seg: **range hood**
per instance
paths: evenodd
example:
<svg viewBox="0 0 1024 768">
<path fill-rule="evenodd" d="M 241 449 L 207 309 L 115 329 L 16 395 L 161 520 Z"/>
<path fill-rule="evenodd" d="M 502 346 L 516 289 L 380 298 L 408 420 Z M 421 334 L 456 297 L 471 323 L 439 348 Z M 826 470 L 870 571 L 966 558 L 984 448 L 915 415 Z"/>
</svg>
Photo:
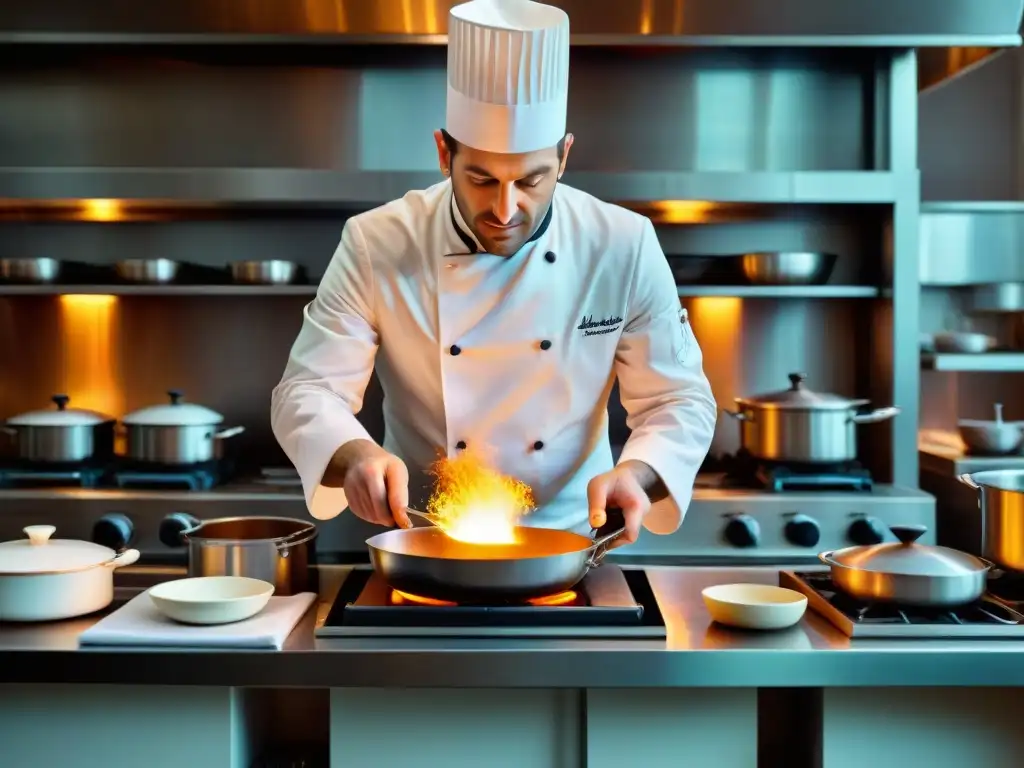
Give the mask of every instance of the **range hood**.
<svg viewBox="0 0 1024 768">
<path fill-rule="evenodd" d="M 1024 0 L 680 0 L 547 0 L 569 12 L 575 45 L 875 47 L 893 48 L 952 47 L 996 48 L 1020 45 L 1019 28 Z M 461 0 L 225 0 L 38 0 L 0 4 L 0 43 L 115 43 L 222 44 L 247 43 L 444 44 L 448 11 Z"/>
</svg>

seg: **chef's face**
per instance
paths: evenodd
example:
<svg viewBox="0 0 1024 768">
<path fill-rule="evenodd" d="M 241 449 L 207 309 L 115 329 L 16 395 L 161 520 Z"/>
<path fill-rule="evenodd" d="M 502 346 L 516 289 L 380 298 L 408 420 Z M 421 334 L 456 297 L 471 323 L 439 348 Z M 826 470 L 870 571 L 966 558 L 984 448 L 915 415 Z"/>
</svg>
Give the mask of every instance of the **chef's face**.
<svg viewBox="0 0 1024 768">
<path fill-rule="evenodd" d="M 442 173 L 451 177 L 456 201 L 463 218 L 488 253 L 505 256 L 514 255 L 533 234 L 548 211 L 557 181 L 564 171 L 573 136 L 569 133 L 559 146 L 528 153 L 504 154 L 481 151 L 460 144 L 452 154 L 442 131 L 436 131 L 435 136 Z"/>
</svg>

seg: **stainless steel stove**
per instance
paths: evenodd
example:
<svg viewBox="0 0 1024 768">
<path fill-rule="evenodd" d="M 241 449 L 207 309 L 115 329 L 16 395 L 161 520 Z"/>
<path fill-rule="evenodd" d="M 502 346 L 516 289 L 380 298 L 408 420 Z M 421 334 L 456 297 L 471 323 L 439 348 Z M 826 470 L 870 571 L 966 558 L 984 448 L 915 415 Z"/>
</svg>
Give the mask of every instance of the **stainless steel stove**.
<svg viewBox="0 0 1024 768">
<path fill-rule="evenodd" d="M 895 639 L 900 638 L 965 639 L 1002 638 L 1024 640 L 1024 576 L 1003 574 L 990 579 L 987 594 L 979 601 L 962 607 L 943 609 L 866 602 L 852 598 L 835 587 L 828 572 L 804 572 L 782 571 L 779 580 L 781 586 L 799 591 L 808 596 L 808 607 L 825 618 L 838 629 L 851 638 Z"/>
<path fill-rule="evenodd" d="M 316 630 L 317 637 L 352 637 L 565 638 L 665 639 L 666 625 L 655 597 L 643 570 L 625 570 L 609 564 L 590 571 L 573 590 L 521 603 L 459 604 L 428 599 L 395 591 L 370 569 L 355 569 L 347 576 L 323 625 Z"/>
<path fill-rule="evenodd" d="M 698 475 L 693 498 L 679 531 L 665 537 L 643 532 L 638 542 L 616 553 L 616 559 L 636 558 L 645 563 L 774 566 L 792 568 L 818 564 L 817 552 L 890 539 L 889 525 L 924 525 L 929 531 L 921 543 L 935 543 L 935 499 L 916 489 L 876 483 L 857 464 L 822 468 L 762 466 L 738 456 L 707 462 L 708 471 Z M 218 476 L 213 484 L 192 476 L 193 482 L 175 482 L 172 473 L 155 479 L 159 482 L 115 482 L 109 473 L 93 488 L 72 477 L 63 482 L 22 482 L 0 489 L 0 541 L 21 537 L 25 525 L 45 523 L 57 526 L 59 537 L 92 539 L 113 547 L 127 536 L 142 555 L 143 564 L 184 564 L 188 554 L 175 537 L 163 535 L 182 514 L 201 519 L 248 515 L 282 516 L 310 520 L 294 470 L 290 468 Z M 365 540 L 380 530 L 347 513 L 319 524 L 318 552 L 336 562 L 366 562 Z"/>
</svg>

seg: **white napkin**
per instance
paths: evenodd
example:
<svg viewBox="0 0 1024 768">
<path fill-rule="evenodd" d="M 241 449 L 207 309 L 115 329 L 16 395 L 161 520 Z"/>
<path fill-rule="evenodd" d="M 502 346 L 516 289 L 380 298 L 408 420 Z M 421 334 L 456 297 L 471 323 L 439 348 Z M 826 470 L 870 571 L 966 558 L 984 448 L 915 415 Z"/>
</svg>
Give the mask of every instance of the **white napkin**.
<svg viewBox="0 0 1024 768">
<path fill-rule="evenodd" d="M 144 591 L 79 635 L 79 645 L 155 646 L 173 646 L 281 649 L 288 636 L 315 600 L 316 593 L 304 593 L 282 597 L 271 597 L 266 607 L 259 613 L 248 619 L 230 624 L 199 626 L 181 624 L 166 617 L 157 610 L 148 593 Z"/>
</svg>

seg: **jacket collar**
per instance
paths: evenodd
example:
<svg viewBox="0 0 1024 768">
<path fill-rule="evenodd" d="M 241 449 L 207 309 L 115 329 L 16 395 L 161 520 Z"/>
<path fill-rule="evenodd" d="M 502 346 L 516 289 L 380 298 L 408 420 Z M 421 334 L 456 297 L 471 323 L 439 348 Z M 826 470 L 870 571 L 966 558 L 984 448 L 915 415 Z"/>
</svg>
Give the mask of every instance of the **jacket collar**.
<svg viewBox="0 0 1024 768">
<path fill-rule="evenodd" d="M 450 181 L 449 180 L 450 215 L 451 223 L 457 235 L 467 250 L 468 254 L 481 253 L 486 253 L 482 246 L 466 223 L 458 207 Z M 553 198 L 540 225 L 527 242 L 527 244 L 535 242 L 544 235 L 550 225 L 553 214 L 554 201 Z"/>
</svg>

